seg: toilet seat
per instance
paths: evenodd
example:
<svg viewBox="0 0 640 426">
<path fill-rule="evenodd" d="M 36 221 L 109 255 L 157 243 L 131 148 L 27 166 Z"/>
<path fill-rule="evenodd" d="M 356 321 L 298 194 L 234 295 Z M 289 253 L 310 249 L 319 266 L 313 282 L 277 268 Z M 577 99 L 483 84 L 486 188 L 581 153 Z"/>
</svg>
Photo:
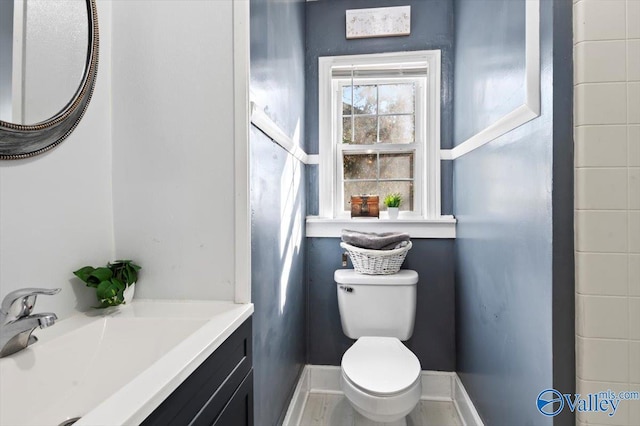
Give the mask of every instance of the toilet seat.
<svg viewBox="0 0 640 426">
<path fill-rule="evenodd" d="M 419 361 L 415 355 L 401 343 L 399 339 L 391 337 L 374 337 L 366 336 L 358 339 L 344 354 L 341 365 L 344 375 L 351 383 L 366 393 L 377 396 L 392 396 L 403 392 L 415 385 L 416 381 L 420 379 L 421 368 Z"/>
</svg>

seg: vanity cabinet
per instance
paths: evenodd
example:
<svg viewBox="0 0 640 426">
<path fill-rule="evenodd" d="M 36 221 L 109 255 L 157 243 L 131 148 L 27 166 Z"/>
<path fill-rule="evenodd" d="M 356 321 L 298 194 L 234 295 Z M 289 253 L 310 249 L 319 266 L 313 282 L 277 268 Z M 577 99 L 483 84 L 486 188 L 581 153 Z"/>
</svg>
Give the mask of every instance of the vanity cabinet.
<svg viewBox="0 0 640 426">
<path fill-rule="evenodd" d="M 252 352 L 252 318 L 249 317 L 223 344 L 200 365 L 170 396 L 145 419 L 142 425 L 147 426 L 185 425 L 204 426 L 253 426 L 253 385 Z"/>
</svg>

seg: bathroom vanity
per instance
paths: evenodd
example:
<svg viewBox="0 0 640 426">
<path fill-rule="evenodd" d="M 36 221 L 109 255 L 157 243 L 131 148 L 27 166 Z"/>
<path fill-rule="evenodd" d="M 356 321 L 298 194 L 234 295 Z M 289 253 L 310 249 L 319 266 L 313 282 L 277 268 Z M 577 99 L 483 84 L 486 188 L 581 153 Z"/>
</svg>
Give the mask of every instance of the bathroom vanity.
<svg viewBox="0 0 640 426">
<path fill-rule="evenodd" d="M 35 330 L 39 341 L 23 350 L 0 360 L 0 425 L 58 425 L 77 418 L 75 425 L 185 424 L 252 425 L 252 370 L 251 317 L 254 305 L 219 301 L 185 302 L 135 300 L 132 304 L 110 311 L 95 310 L 65 319 L 44 330 Z M 38 410 L 33 409 L 33 388 L 48 397 L 38 402 Z"/>
<path fill-rule="evenodd" d="M 141 425 L 146 426 L 163 426 L 168 424 L 220 426 L 224 425 L 245 426 L 253 426 L 253 411 L 252 338 L 252 321 L 250 317 L 172 393 Z"/>
</svg>

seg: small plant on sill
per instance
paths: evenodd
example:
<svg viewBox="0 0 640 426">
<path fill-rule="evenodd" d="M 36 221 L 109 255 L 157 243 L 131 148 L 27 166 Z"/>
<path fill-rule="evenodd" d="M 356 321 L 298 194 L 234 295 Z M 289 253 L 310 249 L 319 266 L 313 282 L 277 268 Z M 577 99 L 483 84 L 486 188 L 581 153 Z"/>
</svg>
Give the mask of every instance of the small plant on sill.
<svg viewBox="0 0 640 426">
<path fill-rule="evenodd" d="M 400 193 L 392 193 L 387 195 L 384 199 L 384 204 L 389 208 L 399 208 L 402 202 L 402 197 Z"/>
<path fill-rule="evenodd" d="M 75 275 L 88 286 L 96 289 L 96 295 L 101 305 L 97 308 L 103 308 L 120 305 L 126 303 L 124 293 L 126 289 L 136 283 L 138 276 L 138 271 L 142 268 L 129 260 L 117 260 L 112 263 L 108 263 L 106 267 L 101 267 L 95 268 L 91 266 L 86 266 L 74 272 Z"/>
</svg>

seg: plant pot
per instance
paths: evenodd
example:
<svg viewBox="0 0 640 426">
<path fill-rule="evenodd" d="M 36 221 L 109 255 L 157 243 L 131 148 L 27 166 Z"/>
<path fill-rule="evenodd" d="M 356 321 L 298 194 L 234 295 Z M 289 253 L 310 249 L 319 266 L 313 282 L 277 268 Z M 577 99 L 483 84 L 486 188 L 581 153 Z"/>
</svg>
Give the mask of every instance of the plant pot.
<svg viewBox="0 0 640 426">
<path fill-rule="evenodd" d="M 388 211 L 389 219 L 398 219 L 399 213 L 399 208 L 397 207 L 388 207 Z"/>
<path fill-rule="evenodd" d="M 129 304 L 131 303 L 134 296 L 135 290 L 135 283 L 134 283 L 126 287 L 123 293 L 124 301 L 125 304 Z"/>
</svg>

